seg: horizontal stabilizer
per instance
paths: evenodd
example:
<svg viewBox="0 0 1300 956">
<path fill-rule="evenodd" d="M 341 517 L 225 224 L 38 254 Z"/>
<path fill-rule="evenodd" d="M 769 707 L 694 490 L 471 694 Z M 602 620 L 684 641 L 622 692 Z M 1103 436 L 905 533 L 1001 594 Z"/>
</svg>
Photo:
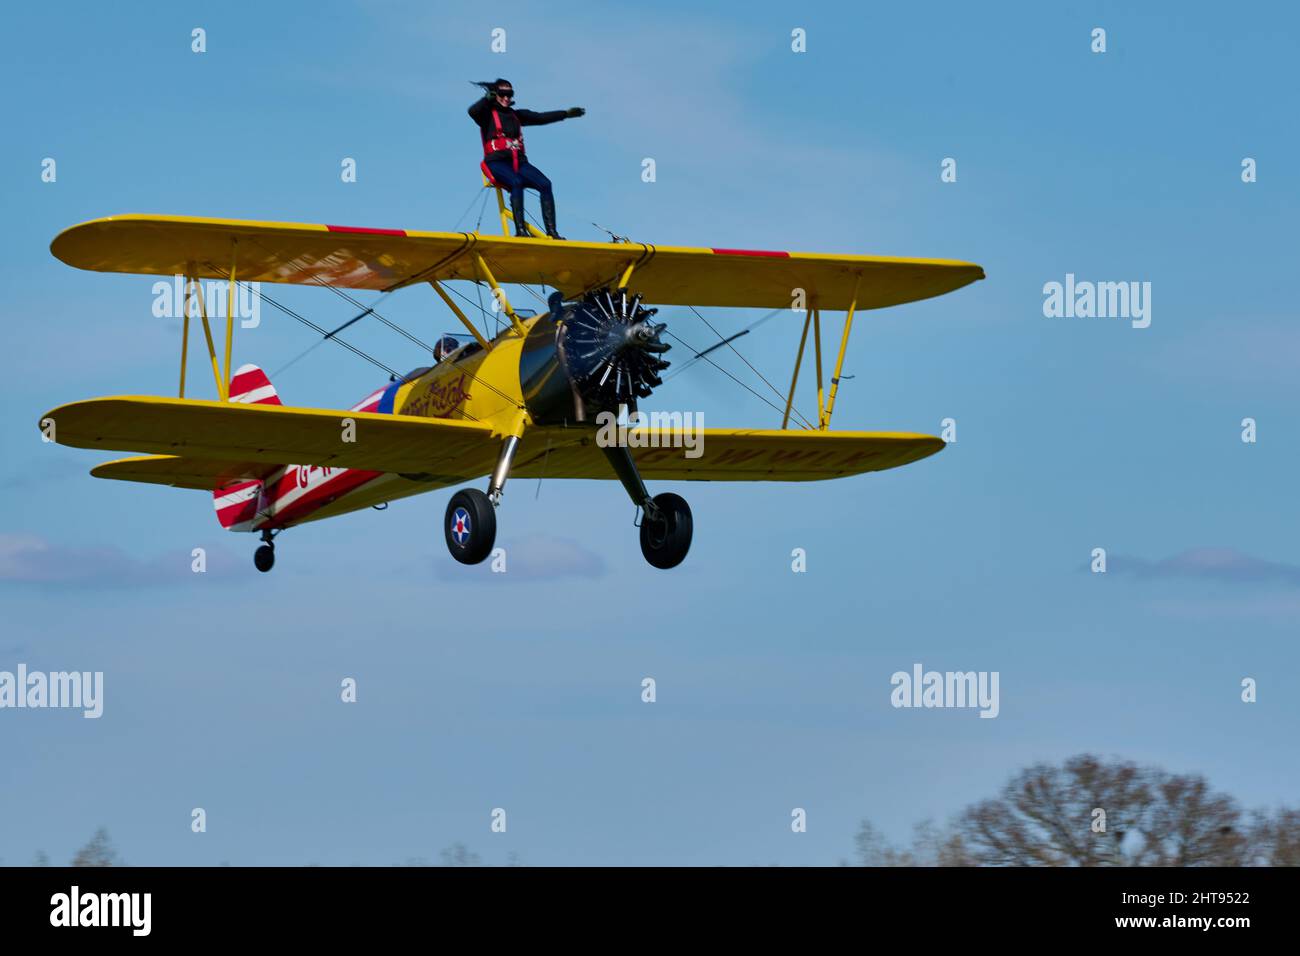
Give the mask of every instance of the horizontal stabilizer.
<svg viewBox="0 0 1300 956">
<path fill-rule="evenodd" d="M 107 462 L 92 468 L 90 474 L 98 478 L 121 480 L 155 484 L 210 492 L 251 481 L 259 481 L 278 466 L 272 464 L 164 455 L 125 458 Z"/>
</svg>

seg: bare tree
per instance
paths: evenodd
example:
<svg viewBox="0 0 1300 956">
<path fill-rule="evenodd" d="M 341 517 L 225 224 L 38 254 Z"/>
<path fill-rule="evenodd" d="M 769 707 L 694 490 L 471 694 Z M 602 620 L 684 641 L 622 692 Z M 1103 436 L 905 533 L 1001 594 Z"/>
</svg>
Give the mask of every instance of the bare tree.
<svg viewBox="0 0 1300 956">
<path fill-rule="evenodd" d="M 106 829 L 101 827 L 96 832 L 88 844 L 79 850 L 70 864 L 75 867 L 107 867 L 121 865 L 116 851 L 112 846 Z"/>
<path fill-rule="evenodd" d="M 929 819 L 915 825 L 910 849 L 895 848 L 869 821 L 864 821 L 855 837 L 855 847 L 861 866 L 953 866 L 970 865 L 971 861 L 966 851 L 961 834 L 952 828 L 941 828 Z"/>
<path fill-rule="evenodd" d="M 864 820 L 855 838 L 855 848 L 862 866 L 878 867 L 883 866 L 917 866 L 914 856 L 908 851 L 896 848 L 869 822 Z"/>
<path fill-rule="evenodd" d="M 454 867 L 476 867 L 481 865 L 481 860 L 478 854 L 470 851 L 464 844 L 458 842 L 440 851 L 441 866 Z"/>
<path fill-rule="evenodd" d="M 1051 866 L 1124 865 L 1133 834 L 1141 831 L 1148 821 L 1155 800 L 1150 773 L 1129 762 L 1105 763 L 1089 754 L 1071 758 L 1059 767 L 1039 763 L 1021 771 L 1005 785 L 999 797 L 972 805 L 958 817 L 955 827 L 968 851 L 970 862 L 976 865 Z M 1104 820 L 1105 830 L 1094 833 L 1094 820 Z"/>
<path fill-rule="evenodd" d="M 438 867 L 480 867 L 485 865 L 480 855 L 470 850 L 465 844 L 458 841 L 440 850 Z M 413 867 L 427 867 L 431 865 L 426 857 L 408 857 L 404 863 L 395 864 L 396 866 Z M 511 851 L 507 856 L 505 866 L 523 866 L 517 853 Z M 490 867 L 496 864 L 485 864 Z"/>
<path fill-rule="evenodd" d="M 945 828 L 927 821 L 917 826 L 910 849 L 895 849 L 866 821 L 855 838 L 859 860 L 868 866 L 1185 866 L 1300 865 L 1300 810 L 1281 809 L 1273 816 L 1258 812 L 1247 818 L 1231 796 L 1213 791 L 1202 776 L 1178 775 L 1124 761 L 1107 762 L 1088 754 L 1067 759 L 1063 765 L 1036 764 L 1017 773 L 996 797 L 968 806 Z"/>
<path fill-rule="evenodd" d="M 967 866 L 975 864 L 967 849 L 963 835 L 957 829 L 940 827 L 930 820 L 925 820 L 915 826 L 913 836 L 913 856 L 919 866 Z"/>
<path fill-rule="evenodd" d="M 1212 792 L 1204 779 L 1199 777 L 1169 776 L 1153 770 L 1155 798 L 1140 833 L 1144 843 L 1139 851 L 1142 864 L 1159 866 L 1240 866 L 1247 862 L 1250 851 L 1246 833 L 1241 824 L 1242 812 L 1231 797 Z"/>
<path fill-rule="evenodd" d="M 1281 807 L 1273 817 L 1262 811 L 1256 811 L 1253 817 L 1248 839 L 1251 850 L 1251 863 L 1263 866 L 1300 866 L 1300 809 Z"/>
</svg>

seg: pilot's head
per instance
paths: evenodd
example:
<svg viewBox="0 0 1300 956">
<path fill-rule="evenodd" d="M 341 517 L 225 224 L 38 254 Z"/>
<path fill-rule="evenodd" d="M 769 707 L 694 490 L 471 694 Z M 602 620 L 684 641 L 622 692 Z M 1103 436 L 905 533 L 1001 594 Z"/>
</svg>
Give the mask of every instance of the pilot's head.
<svg viewBox="0 0 1300 956">
<path fill-rule="evenodd" d="M 434 346 L 433 355 L 436 362 L 442 361 L 459 347 L 459 342 L 453 337 L 449 335 L 440 338 Z"/>
</svg>

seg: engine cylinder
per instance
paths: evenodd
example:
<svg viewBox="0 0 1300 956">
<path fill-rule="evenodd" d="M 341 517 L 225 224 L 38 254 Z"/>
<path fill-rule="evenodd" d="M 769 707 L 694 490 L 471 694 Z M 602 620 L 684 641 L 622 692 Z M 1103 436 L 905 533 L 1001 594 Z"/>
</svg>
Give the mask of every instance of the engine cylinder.
<svg viewBox="0 0 1300 956">
<path fill-rule="evenodd" d="M 520 353 L 520 379 L 525 403 L 533 420 L 539 424 L 595 423 L 597 415 L 604 411 L 617 413 L 621 405 L 635 411 L 637 400 L 648 397 L 662 381 L 658 374 L 671 364 L 659 356 L 671 347 L 659 339 L 666 326 L 651 320 L 657 310 L 642 308 L 639 297 L 629 297 L 627 291 L 602 289 L 566 304 L 558 293 L 552 296 L 550 314 L 534 322 Z"/>
</svg>

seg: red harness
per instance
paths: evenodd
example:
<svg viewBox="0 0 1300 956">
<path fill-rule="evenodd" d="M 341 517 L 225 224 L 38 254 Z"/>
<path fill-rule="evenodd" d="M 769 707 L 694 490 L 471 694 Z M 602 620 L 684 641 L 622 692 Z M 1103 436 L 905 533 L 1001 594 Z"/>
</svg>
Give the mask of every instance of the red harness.
<svg viewBox="0 0 1300 956">
<path fill-rule="evenodd" d="M 498 110 L 493 109 L 492 115 L 497 135 L 484 140 L 484 154 L 486 158 L 497 151 L 510 150 L 513 169 L 517 172 L 519 168 L 519 157 L 524 148 L 522 132 L 517 138 L 509 138 L 504 134 Z"/>
</svg>

